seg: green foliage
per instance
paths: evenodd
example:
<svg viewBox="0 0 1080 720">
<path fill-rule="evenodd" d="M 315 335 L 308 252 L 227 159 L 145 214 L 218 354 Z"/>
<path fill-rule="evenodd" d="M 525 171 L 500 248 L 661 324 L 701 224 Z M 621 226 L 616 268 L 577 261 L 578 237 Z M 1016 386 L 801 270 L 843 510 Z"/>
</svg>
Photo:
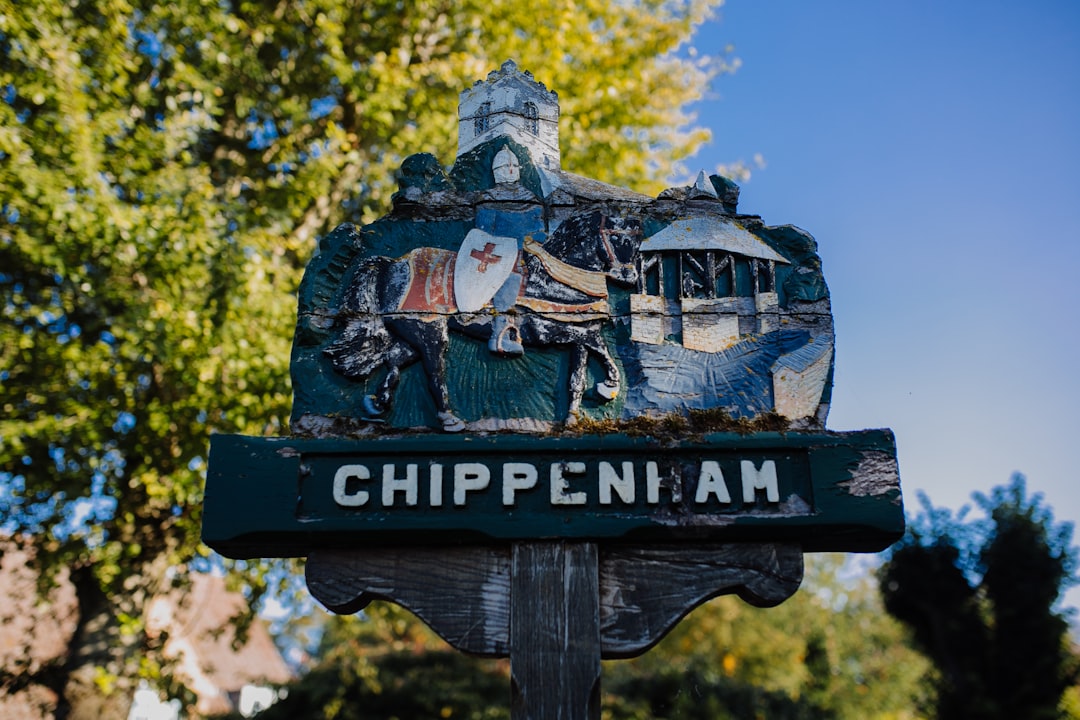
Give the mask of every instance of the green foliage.
<svg viewBox="0 0 1080 720">
<path fill-rule="evenodd" d="M 685 668 L 663 668 L 648 677 L 625 677 L 613 682 L 608 690 L 609 704 L 603 717 L 613 720 L 677 719 L 682 720 L 740 720 L 744 718 L 767 718 L 771 720 L 833 720 L 837 715 L 810 702 L 802 702 L 782 692 L 769 690 L 725 677 L 718 677 L 708 668 L 689 667 Z"/>
<path fill-rule="evenodd" d="M 397 164 L 411 152 L 432 151 L 447 165 L 454 158 L 457 93 L 510 57 L 563 95 L 563 165 L 573 171 L 650 192 L 709 136 L 683 110 L 725 66 L 722 60 L 687 60 L 672 54 L 711 10 L 709 0 L 635 0 L 626 3 L 406 0 L 263 2 L 259 0 L 84 0 L 0 1 L 0 522 L 5 530 L 36 533 L 42 565 L 90 567 L 112 606 L 101 611 L 124 625 L 125 653 L 139 667 L 132 645 L 147 645 L 140 629 L 145 599 L 207 552 L 198 539 L 208 436 L 212 432 L 284 434 L 289 411 L 288 361 L 300 274 L 319 237 L 343 220 L 370 221 L 387 208 Z"/>
<path fill-rule="evenodd" d="M 451 650 L 418 652 L 385 652 L 371 658 L 377 671 L 370 675 L 358 677 L 349 673 L 350 668 L 340 665 L 321 666 L 305 676 L 301 682 L 291 687 L 286 697 L 257 716 L 263 720 L 291 720 L 295 718 L 324 718 L 336 720 L 428 720 L 434 718 L 450 718 L 470 720 L 501 720 L 509 718 L 508 698 L 509 676 L 490 664 L 480 665 L 476 660 Z"/>
<path fill-rule="evenodd" d="M 721 597 L 692 613 L 649 653 L 632 661 L 609 664 L 605 669 L 612 681 L 634 685 L 635 679 L 661 677 L 674 669 L 713 687 L 717 697 L 758 698 L 760 717 L 825 717 L 855 720 L 915 718 L 925 690 L 926 659 L 912 649 L 901 626 L 884 614 L 871 578 L 846 566 L 841 554 L 806 555 L 807 568 L 803 588 L 791 598 L 775 608 L 755 608 L 733 597 Z M 795 704 L 787 712 L 818 713 L 813 715 L 787 715 L 765 710 L 782 702 L 781 696 Z M 736 713 L 733 717 L 753 717 Z"/>
<path fill-rule="evenodd" d="M 911 628 L 916 643 L 934 662 L 937 673 L 936 713 L 943 720 L 957 718 L 1062 718 L 1064 691 L 1077 680 L 1077 662 L 1068 645 L 1068 622 L 1054 607 L 1062 590 L 1074 581 L 1076 550 L 1071 544 L 1072 527 L 1066 523 L 1056 524 L 1038 494 L 1028 498 L 1023 477 L 1015 474 L 1009 486 L 996 488 L 989 497 L 978 495 L 974 499 L 987 516 L 986 520 L 966 521 L 966 508 L 956 516 L 934 507 L 923 497 L 924 512 L 911 523 L 909 531 L 881 571 L 881 586 L 886 609 Z"/>
<path fill-rule="evenodd" d="M 357 616 L 332 616 L 326 621 L 317 654 L 320 660 L 302 679 L 288 687 L 288 696 L 257 716 L 264 720 L 300 718 L 323 718 L 335 720 L 428 720 L 432 718 L 461 718 L 471 720 L 492 720 L 509 718 L 509 667 L 507 662 L 472 658 L 451 649 L 414 617 L 395 605 L 375 602 Z"/>
</svg>

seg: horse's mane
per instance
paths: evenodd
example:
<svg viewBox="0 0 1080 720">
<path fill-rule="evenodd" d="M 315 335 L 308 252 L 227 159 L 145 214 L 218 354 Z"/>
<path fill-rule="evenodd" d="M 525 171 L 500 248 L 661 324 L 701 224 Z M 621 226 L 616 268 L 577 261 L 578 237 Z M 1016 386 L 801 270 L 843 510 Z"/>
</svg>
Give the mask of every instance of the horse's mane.
<svg viewBox="0 0 1080 720">
<path fill-rule="evenodd" d="M 566 220 L 557 227 L 543 247 L 550 254 L 570 264 L 589 270 L 598 270 L 595 244 L 582 244 L 582 238 L 587 237 L 595 241 L 599 240 L 598 227 L 600 211 L 594 211 L 589 213 L 576 215 Z M 597 228 L 589 227 L 595 223 Z"/>
</svg>

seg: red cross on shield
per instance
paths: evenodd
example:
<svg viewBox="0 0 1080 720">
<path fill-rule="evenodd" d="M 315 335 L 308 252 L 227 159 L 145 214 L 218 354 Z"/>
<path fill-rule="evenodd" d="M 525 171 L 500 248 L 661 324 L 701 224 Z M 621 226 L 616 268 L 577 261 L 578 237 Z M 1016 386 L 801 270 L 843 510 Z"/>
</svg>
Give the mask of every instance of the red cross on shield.
<svg viewBox="0 0 1080 720">
<path fill-rule="evenodd" d="M 494 254 L 495 247 L 495 243 L 486 243 L 483 251 L 475 250 L 470 250 L 470 256 L 479 262 L 478 269 L 479 273 L 486 273 L 490 263 L 496 263 L 503 258 Z"/>
<path fill-rule="evenodd" d="M 454 276 L 455 301 L 461 312 L 477 312 L 489 302 L 513 270 L 519 250 L 517 239 L 510 237 L 493 235 L 474 227 L 466 236 L 457 255 Z"/>
</svg>

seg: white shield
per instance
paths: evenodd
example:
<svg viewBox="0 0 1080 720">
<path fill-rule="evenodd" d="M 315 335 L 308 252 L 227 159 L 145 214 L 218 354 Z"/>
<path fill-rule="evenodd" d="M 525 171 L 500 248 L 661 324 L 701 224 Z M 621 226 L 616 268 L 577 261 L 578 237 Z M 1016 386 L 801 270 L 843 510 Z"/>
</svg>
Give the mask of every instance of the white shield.
<svg viewBox="0 0 1080 720">
<path fill-rule="evenodd" d="M 474 227 L 466 236 L 457 255 L 454 274 L 454 289 L 457 308 L 463 312 L 475 312 L 480 310 L 495 294 L 513 271 L 518 253 L 518 241 L 513 237 L 496 236 Z"/>
</svg>

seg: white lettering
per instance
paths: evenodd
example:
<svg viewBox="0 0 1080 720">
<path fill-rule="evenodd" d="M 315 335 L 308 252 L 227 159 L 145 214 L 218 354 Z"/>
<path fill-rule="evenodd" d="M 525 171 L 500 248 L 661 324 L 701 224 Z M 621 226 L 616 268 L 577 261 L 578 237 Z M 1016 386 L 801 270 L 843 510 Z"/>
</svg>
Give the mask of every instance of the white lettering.
<svg viewBox="0 0 1080 720">
<path fill-rule="evenodd" d="M 694 502 L 701 503 L 707 502 L 710 494 L 715 495 L 718 501 L 722 503 L 730 503 L 731 501 L 721 468 L 716 461 L 703 461 L 701 465 L 698 483 Z"/>
<path fill-rule="evenodd" d="M 463 507 L 466 503 L 466 494 L 470 491 L 479 491 L 488 487 L 490 479 L 490 471 L 485 465 L 478 463 L 464 463 L 454 465 L 454 504 Z"/>
<path fill-rule="evenodd" d="M 585 492 L 568 492 L 570 486 L 564 474 L 584 474 L 587 466 L 582 462 L 568 462 L 566 463 L 552 463 L 550 470 L 550 497 L 552 505 L 582 505 L 586 503 L 587 497 Z"/>
<path fill-rule="evenodd" d="M 641 461 L 624 460 L 617 457 L 611 460 L 598 460 L 590 462 L 547 459 L 540 462 L 456 463 L 451 466 L 430 460 L 419 463 L 384 463 L 379 470 L 360 463 L 338 466 L 333 479 L 332 494 L 334 503 L 343 508 L 361 508 L 381 497 L 382 507 L 415 507 L 421 504 L 421 493 L 432 510 L 450 504 L 452 491 L 453 506 L 465 507 L 472 493 L 495 492 L 491 481 L 501 479 L 502 507 L 513 508 L 522 504 L 536 509 L 543 496 L 534 494 L 546 464 L 549 470 L 551 506 L 584 506 L 594 502 L 599 507 L 658 506 L 662 501 L 677 504 L 683 501 L 683 474 L 697 473 L 693 500 L 705 513 L 710 504 L 731 504 L 739 489 L 729 485 L 720 461 L 702 459 L 694 465 L 682 464 L 675 460 Z M 745 503 L 752 504 L 762 496 L 770 503 L 780 503 L 778 473 L 775 460 L 740 460 L 742 496 Z M 427 468 L 428 476 L 421 478 L 421 465 Z M 645 487 L 639 491 L 637 483 L 642 478 Z"/>
<path fill-rule="evenodd" d="M 443 503 L 443 465 L 436 463 L 432 463 L 430 470 L 430 505 L 433 507 L 440 507 Z"/>
<path fill-rule="evenodd" d="M 360 465 L 343 465 L 335 473 L 333 488 L 333 498 L 337 504 L 346 507 L 357 507 L 362 506 L 368 502 L 369 496 L 368 492 L 364 490 L 358 490 L 350 495 L 347 491 L 347 483 L 349 479 L 354 478 L 361 480 L 370 480 L 370 472 L 366 466 Z"/>
<path fill-rule="evenodd" d="M 599 503 L 605 505 L 611 505 L 613 489 L 623 503 L 632 504 L 635 499 L 635 488 L 633 463 L 628 461 L 622 462 L 622 476 L 617 473 L 611 463 L 602 460 L 599 464 Z"/>
<path fill-rule="evenodd" d="M 503 505 L 510 507 L 515 506 L 515 493 L 519 490 L 529 490 L 536 486 L 538 478 L 538 472 L 533 465 L 526 463 L 504 463 L 503 468 Z"/>
<path fill-rule="evenodd" d="M 659 503 L 660 476 L 659 476 L 657 463 L 653 461 L 649 461 L 646 465 L 647 497 L 647 502 L 651 504 L 655 504 Z"/>
<path fill-rule="evenodd" d="M 397 479 L 395 472 L 395 464 L 384 464 L 383 469 L 382 503 L 384 507 L 391 507 L 394 503 L 394 495 L 398 492 L 403 492 L 405 496 L 405 505 L 414 507 L 417 503 L 418 487 L 418 464 L 406 464 L 406 477 Z"/>
<path fill-rule="evenodd" d="M 771 460 L 764 461 L 760 469 L 756 469 L 754 463 L 744 459 L 741 463 L 741 470 L 744 502 L 750 503 L 754 502 L 757 490 L 765 490 L 768 502 L 779 502 L 779 492 L 775 466 L 775 462 Z"/>
<path fill-rule="evenodd" d="M 658 464 L 653 461 L 648 461 L 646 466 L 647 502 L 651 504 L 659 504 L 659 495 L 661 487 L 665 487 L 670 491 L 672 502 L 677 503 L 681 503 L 681 484 L 674 478 L 669 478 L 670 482 L 665 483 L 663 478 L 659 474 Z"/>
</svg>

